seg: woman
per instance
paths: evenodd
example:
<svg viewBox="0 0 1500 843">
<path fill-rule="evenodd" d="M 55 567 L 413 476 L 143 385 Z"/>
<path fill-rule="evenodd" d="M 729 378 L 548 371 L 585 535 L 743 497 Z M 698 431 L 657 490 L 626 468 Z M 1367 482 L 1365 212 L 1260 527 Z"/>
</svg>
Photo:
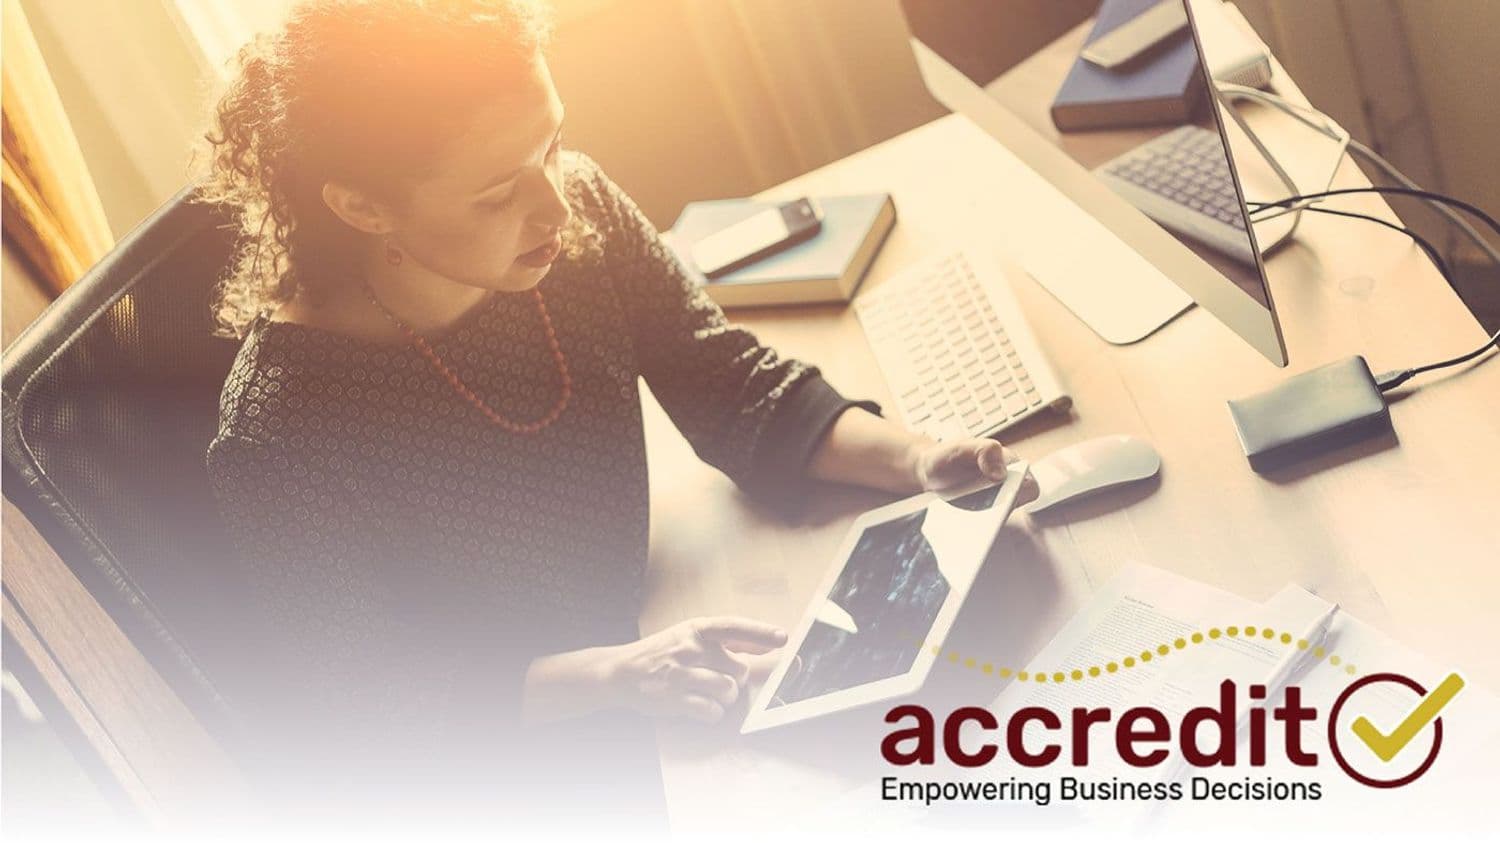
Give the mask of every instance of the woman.
<svg viewBox="0 0 1500 843">
<path fill-rule="evenodd" d="M 856 483 L 902 495 L 1005 474 L 1002 447 L 985 439 L 935 444 L 838 395 L 810 366 L 781 357 L 726 319 L 683 273 L 636 206 L 587 157 L 562 150 L 563 111 L 543 54 L 548 29 L 538 10 L 520 0 L 311 0 L 241 53 L 237 78 L 217 106 L 204 196 L 239 208 L 243 250 L 222 285 L 218 318 L 245 341 L 222 393 L 220 429 L 206 456 L 216 493 L 244 561 L 251 599 L 264 618 L 263 660 L 233 692 L 287 792 L 374 794 L 380 781 L 422 782 L 467 760 L 465 780 L 548 781 L 546 758 L 517 759 L 521 745 L 556 758 L 582 745 L 589 754 L 552 770 L 571 788 L 641 786 L 617 806 L 626 813 L 659 810 L 660 782 L 646 717 L 716 720 L 745 693 L 750 655 L 778 648 L 786 633 L 750 618 L 697 618 L 641 638 L 636 624 L 647 554 L 647 488 L 637 376 L 641 376 L 698 453 L 759 499 L 794 511 L 813 480 Z"/>
</svg>

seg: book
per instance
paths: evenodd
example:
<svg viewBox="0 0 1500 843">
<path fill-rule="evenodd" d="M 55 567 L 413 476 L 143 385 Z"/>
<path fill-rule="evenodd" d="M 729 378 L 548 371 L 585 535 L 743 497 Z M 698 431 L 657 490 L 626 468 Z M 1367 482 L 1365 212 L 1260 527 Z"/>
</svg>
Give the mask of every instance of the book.
<svg viewBox="0 0 1500 843">
<path fill-rule="evenodd" d="M 1203 94 L 1197 53 L 1190 30 L 1181 29 L 1127 64 L 1107 69 L 1080 57 L 1075 61 L 1055 97 L 1051 110 L 1052 121 L 1060 131 L 1188 123 L 1198 98 Z M 1100 6 L 1096 22 L 1085 42 L 1086 47 L 1155 7 L 1160 0 L 1106 0 Z"/>
<path fill-rule="evenodd" d="M 687 204 L 670 230 L 662 233 L 663 240 L 672 248 L 683 268 L 722 307 L 731 307 L 844 301 L 849 302 L 896 220 L 895 204 L 888 193 L 815 197 L 824 214 L 820 230 L 811 238 L 720 277 L 710 280 L 697 270 L 690 254 L 693 242 L 782 202 L 744 199 L 705 200 Z"/>
</svg>

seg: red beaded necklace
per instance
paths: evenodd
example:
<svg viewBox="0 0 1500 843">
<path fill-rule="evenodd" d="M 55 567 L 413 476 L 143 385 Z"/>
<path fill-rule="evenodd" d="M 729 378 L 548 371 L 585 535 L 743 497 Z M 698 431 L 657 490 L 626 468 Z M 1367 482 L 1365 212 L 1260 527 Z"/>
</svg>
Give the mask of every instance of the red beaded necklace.
<svg viewBox="0 0 1500 843">
<path fill-rule="evenodd" d="M 443 376 L 453 390 L 475 407 L 492 423 L 512 433 L 521 434 L 533 434 L 545 428 L 557 420 L 569 403 L 572 391 L 571 377 L 565 356 L 562 351 L 541 291 L 535 287 L 532 291 L 550 349 L 560 377 L 561 393 L 557 402 L 541 419 L 533 422 L 516 422 L 497 412 L 464 383 L 430 346 L 426 339 L 400 319 L 379 301 L 367 282 L 365 290 L 371 302 L 411 341 L 437 372 Z"/>
</svg>

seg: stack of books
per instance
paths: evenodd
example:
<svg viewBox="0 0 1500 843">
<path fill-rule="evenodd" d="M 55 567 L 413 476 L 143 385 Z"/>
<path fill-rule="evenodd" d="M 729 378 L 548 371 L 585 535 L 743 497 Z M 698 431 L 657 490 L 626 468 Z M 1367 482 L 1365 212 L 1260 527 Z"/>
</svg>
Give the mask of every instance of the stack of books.
<svg viewBox="0 0 1500 843">
<path fill-rule="evenodd" d="M 1052 122 L 1061 131 L 1066 131 L 1182 123 L 1190 122 L 1196 102 L 1205 93 L 1191 31 L 1178 29 L 1124 65 L 1107 68 L 1094 63 L 1080 54 L 1058 92 L 1051 109 Z M 1157 6 L 1162 0 L 1103 0 L 1094 27 L 1085 41 L 1083 52 Z"/>
</svg>

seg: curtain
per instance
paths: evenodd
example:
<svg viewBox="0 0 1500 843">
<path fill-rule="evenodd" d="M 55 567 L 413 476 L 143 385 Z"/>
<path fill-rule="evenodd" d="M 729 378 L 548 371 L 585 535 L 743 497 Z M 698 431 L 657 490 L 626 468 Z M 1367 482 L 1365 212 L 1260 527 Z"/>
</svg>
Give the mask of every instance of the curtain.
<svg viewBox="0 0 1500 843">
<path fill-rule="evenodd" d="M 904 28 L 894 0 L 719 0 L 710 4 L 694 0 L 675 0 L 689 23 L 686 42 L 700 53 L 726 113 L 740 123 L 741 143 L 760 182 L 769 184 L 828 163 L 941 114 L 925 100 L 906 44 Z"/>
<path fill-rule="evenodd" d="M 917 73 L 896 0 L 592 0 L 570 0 L 574 15 L 561 17 L 550 58 L 553 74 L 568 109 L 568 143 L 593 154 L 660 228 L 669 226 L 687 201 L 750 194 L 857 151 L 941 115 L 943 111 L 926 92 Z"/>
<path fill-rule="evenodd" d="M 228 74 L 231 62 L 238 51 L 256 32 L 267 29 L 278 23 L 292 5 L 292 0 L 170 0 L 165 6 L 191 45 L 200 54 L 203 64 L 221 79 Z"/>
<path fill-rule="evenodd" d="M 98 195 L 70 125 L 19 0 L 3 0 L 3 47 L 0 51 L 0 63 L 3 67 L 3 89 L 0 93 L 0 110 L 3 114 L 3 220 L 5 236 L 25 255 L 53 296 L 63 291 L 114 245 Z"/>
</svg>

